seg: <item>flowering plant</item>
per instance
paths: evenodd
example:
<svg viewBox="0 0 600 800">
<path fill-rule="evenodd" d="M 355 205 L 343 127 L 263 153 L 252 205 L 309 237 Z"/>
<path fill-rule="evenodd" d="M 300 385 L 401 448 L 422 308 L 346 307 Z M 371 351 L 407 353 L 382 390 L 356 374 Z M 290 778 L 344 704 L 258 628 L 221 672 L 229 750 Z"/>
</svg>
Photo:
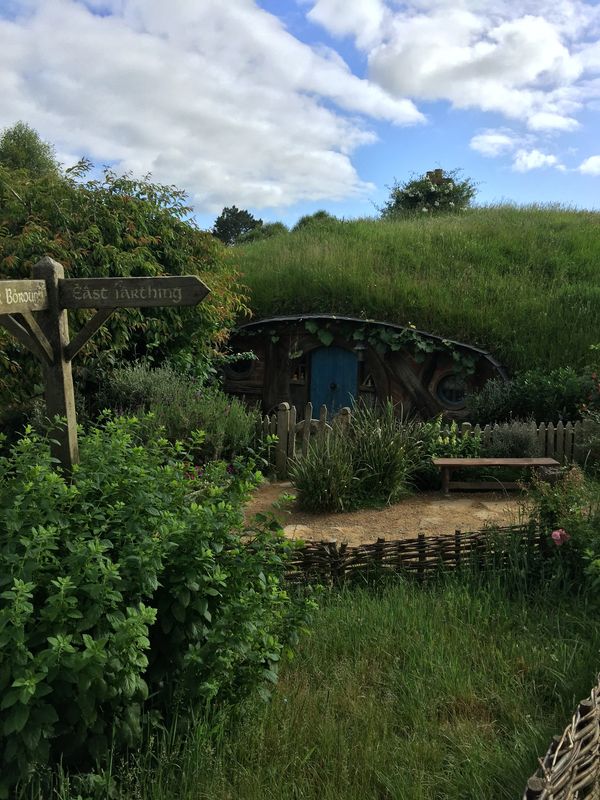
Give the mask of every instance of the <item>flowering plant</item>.
<svg viewBox="0 0 600 800">
<path fill-rule="evenodd" d="M 570 540 L 571 536 L 562 528 L 555 530 L 551 533 L 551 538 L 557 547 Z"/>
</svg>

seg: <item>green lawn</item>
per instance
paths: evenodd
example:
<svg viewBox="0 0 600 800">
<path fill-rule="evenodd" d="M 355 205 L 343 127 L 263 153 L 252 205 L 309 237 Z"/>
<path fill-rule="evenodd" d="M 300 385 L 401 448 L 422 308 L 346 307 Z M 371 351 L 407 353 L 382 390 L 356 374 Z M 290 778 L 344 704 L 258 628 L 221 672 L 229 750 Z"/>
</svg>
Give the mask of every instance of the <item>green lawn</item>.
<svg viewBox="0 0 600 800">
<path fill-rule="evenodd" d="M 555 597 L 549 589 L 510 599 L 505 589 L 468 587 L 452 581 L 427 589 L 401 583 L 380 590 L 354 590 L 331 595 L 316 616 L 313 633 L 302 642 L 297 659 L 285 668 L 271 704 L 250 703 L 233 713 L 223 711 L 185 737 L 175 734 L 129 762 L 122 774 L 123 797 L 150 800 L 454 800 L 518 798 L 553 735 L 563 730 L 579 700 L 588 695 L 600 663 L 600 628 L 592 623 L 595 614 L 583 597 Z"/>
<path fill-rule="evenodd" d="M 333 313 L 415 325 L 423 330 L 486 347 L 512 368 L 580 366 L 589 361 L 589 346 L 598 342 L 600 325 L 600 213 L 553 208 L 502 206 L 469 210 L 460 215 L 381 222 L 373 219 L 325 224 L 235 248 L 234 257 L 250 290 L 250 304 L 256 318 L 285 313 Z"/>
</svg>

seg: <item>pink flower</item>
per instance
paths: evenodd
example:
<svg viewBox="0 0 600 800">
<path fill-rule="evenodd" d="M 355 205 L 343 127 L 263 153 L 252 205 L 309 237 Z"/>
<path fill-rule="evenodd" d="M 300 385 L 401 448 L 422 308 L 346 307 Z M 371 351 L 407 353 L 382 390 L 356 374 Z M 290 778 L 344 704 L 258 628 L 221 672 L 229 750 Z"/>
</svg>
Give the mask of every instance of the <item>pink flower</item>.
<svg viewBox="0 0 600 800">
<path fill-rule="evenodd" d="M 554 542 L 556 546 L 560 546 L 564 543 L 570 540 L 571 537 L 563 528 L 552 531 L 551 537 Z"/>
</svg>

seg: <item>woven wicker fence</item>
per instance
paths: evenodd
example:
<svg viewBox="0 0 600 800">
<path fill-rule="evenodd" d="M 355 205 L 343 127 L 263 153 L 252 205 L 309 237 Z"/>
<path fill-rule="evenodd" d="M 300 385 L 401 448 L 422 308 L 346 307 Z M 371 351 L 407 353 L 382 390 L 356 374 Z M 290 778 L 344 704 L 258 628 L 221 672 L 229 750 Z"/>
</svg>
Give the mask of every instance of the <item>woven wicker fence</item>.
<svg viewBox="0 0 600 800">
<path fill-rule="evenodd" d="M 554 738 L 535 775 L 530 778 L 522 800 L 600 800 L 600 675 L 597 683 L 592 691 L 590 697 L 580 703 L 572 720 L 562 735 Z"/>
<path fill-rule="evenodd" d="M 481 567 L 492 566 L 500 569 L 518 552 L 525 554 L 543 549 L 546 539 L 539 531 L 529 526 L 512 526 L 502 528 L 466 533 L 456 531 L 454 535 L 430 536 L 420 535 L 415 538 L 387 541 L 382 538 L 373 543 L 354 546 L 334 541 L 308 541 L 298 547 L 289 566 L 288 579 L 295 582 L 314 582 L 336 586 L 357 578 L 364 579 L 391 573 L 409 574 L 422 581 L 437 574 L 442 570 L 454 569 L 467 564 Z"/>
</svg>

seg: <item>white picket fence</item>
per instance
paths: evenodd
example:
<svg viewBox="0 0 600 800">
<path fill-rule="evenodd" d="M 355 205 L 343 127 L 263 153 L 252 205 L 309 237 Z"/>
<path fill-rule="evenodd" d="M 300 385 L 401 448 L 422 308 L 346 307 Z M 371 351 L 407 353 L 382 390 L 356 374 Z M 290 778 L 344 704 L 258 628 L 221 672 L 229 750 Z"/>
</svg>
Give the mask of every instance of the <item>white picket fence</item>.
<svg viewBox="0 0 600 800">
<path fill-rule="evenodd" d="M 350 424 L 352 413 L 350 408 L 345 407 L 338 412 L 330 423 L 327 406 L 321 406 L 318 418 L 313 418 L 313 405 L 309 402 L 305 407 L 301 419 L 296 407 L 284 402 L 278 406 L 277 412 L 263 416 L 261 433 L 265 437 L 270 434 L 278 436 L 274 449 L 273 465 L 279 479 L 287 478 L 289 462 L 298 456 L 307 454 L 312 437 L 323 436 L 335 426 L 345 428 Z M 540 456 L 554 458 L 562 464 L 584 461 L 586 454 L 582 444 L 586 439 L 587 422 L 578 421 L 574 423 L 570 422 L 544 423 L 538 425 L 534 422 L 508 423 L 480 426 L 464 422 L 458 425 L 460 434 L 470 431 L 480 435 L 485 446 L 495 430 L 505 427 L 520 427 L 534 430 L 537 437 Z"/>
</svg>

